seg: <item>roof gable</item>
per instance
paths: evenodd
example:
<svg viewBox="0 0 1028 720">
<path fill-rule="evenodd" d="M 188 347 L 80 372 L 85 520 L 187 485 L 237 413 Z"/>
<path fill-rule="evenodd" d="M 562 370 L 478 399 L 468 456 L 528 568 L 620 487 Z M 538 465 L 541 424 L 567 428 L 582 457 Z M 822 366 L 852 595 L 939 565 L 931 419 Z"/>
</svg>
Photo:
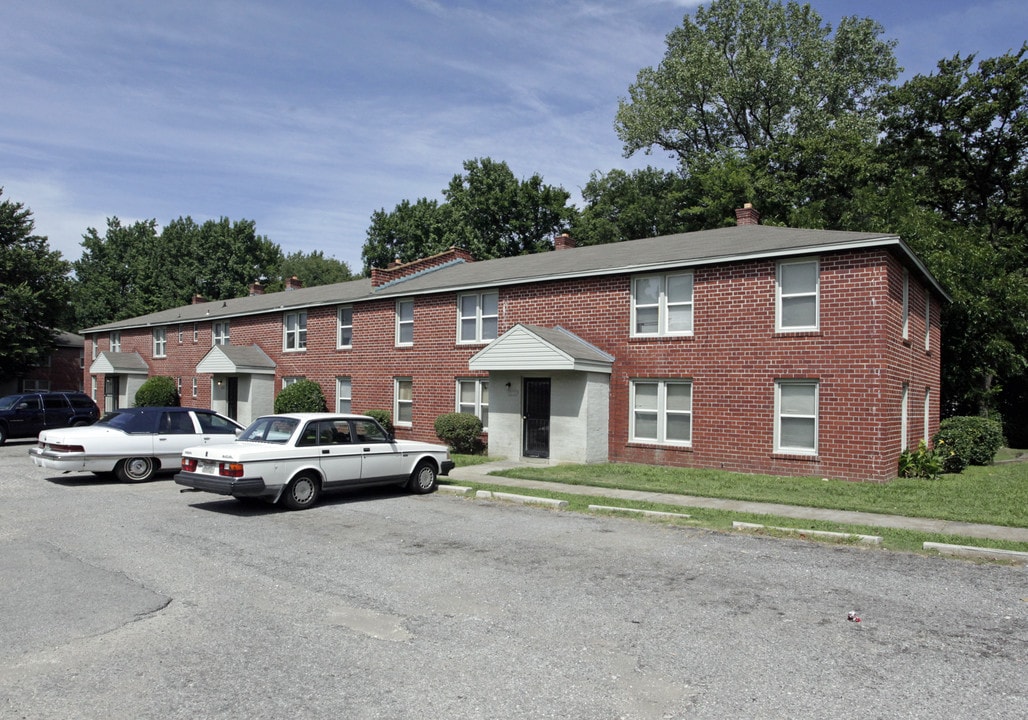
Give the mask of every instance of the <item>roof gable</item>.
<svg viewBox="0 0 1028 720">
<path fill-rule="evenodd" d="M 610 373 L 614 357 L 561 327 L 547 328 L 529 325 L 517 324 L 469 359 L 469 368 L 474 371 L 495 371 L 499 370 L 540 371 L 569 370 L 573 371 Z"/>
</svg>

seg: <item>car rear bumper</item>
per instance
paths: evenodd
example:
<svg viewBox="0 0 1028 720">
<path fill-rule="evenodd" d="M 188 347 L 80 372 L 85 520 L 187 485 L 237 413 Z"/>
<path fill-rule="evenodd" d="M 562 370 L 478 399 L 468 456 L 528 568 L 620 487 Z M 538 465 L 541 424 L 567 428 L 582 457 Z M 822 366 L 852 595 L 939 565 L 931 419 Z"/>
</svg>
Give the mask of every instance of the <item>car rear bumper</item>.
<svg viewBox="0 0 1028 720">
<path fill-rule="evenodd" d="M 446 460 L 441 463 L 440 470 L 440 475 L 447 476 L 451 470 L 455 468 L 455 462 L 451 460 Z"/>
<path fill-rule="evenodd" d="M 191 488 L 198 490 L 237 497 L 263 497 L 276 496 L 279 491 L 279 487 L 267 488 L 263 478 L 231 478 L 188 472 L 179 472 L 173 478 L 176 483 Z"/>
</svg>

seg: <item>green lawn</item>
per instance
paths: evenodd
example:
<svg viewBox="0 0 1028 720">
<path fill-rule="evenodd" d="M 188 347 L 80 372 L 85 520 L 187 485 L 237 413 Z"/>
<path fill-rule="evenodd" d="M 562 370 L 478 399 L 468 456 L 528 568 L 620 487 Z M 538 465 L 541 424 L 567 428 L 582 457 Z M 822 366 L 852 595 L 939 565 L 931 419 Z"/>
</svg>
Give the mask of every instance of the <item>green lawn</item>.
<svg viewBox="0 0 1028 720">
<path fill-rule="evenodd" d="M 552 467 L 526 466 L 496 474 L 505 476 L 572 484 L 734 499 L 824 508 L 871 512 L 1028 528 L 1028 462 L 1011 462 L 982 467 L 969 467 L 959 475 L 944 475 L 936 481 L 899 479 L 884 484 L 851 482 L 808 477 L 797 478 L 733 473 L 713 470 L 627 464 L 563 465 Z M 476 459 L 458 455 L 459 464 L 471 464 Z M 1003 455 L 1017 457 L 1019 450 Z"/>
</svg>

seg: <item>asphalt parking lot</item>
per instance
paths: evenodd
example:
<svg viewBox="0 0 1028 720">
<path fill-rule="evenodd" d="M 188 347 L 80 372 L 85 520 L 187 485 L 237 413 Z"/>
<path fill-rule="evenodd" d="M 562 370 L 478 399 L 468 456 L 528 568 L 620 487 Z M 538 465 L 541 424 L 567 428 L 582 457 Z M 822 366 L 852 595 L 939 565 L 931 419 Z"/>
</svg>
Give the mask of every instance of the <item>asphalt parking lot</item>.
<svg viewBox="0 0 1028 720">
<path fill-rule="evenodd" d="M 0 446 L 0 716 L 7 718 L 786 718 L 1023 718 L 1028 699 L 1028 575 L 1024 568 L 683 528 L 630 518 L 598 517 L 442 494 L 415 496 L 387 489 L 331 496 L 312 510 L 294 513 L 205 494 L 183 494 L 167 476 L 141 485 L 123 485 L 85 475 L 57 475 L 31 466 L 27 441 Z"/>
</svg>

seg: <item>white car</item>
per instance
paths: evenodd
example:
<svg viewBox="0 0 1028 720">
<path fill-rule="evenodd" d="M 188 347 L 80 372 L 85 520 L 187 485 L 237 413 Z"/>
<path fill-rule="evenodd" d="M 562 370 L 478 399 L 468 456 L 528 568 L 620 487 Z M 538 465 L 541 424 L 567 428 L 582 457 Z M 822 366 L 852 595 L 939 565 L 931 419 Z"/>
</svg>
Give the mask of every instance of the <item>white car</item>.
<svg viewBox="0 0 1028 720">
<path fill-rule="evenodd" d="M 121 409 L 109 412 L 91 426 L 45 430 L 38 435 L 38 445 L 28 451 L 36 466 L 64 472 L 87 471 L 98 475 L 113 474 L 122 482 L 141 482 L 149 480 L 158 472 L 179 470 L 182 451 L 188 447 L 198 445 L 209 446 L 231 443 L 243 428 L 236 421 L 210 410 L 178 407 L 144 407 Z"/>
<path fill-rule="evenodd" d="M 402 485 L 417 493 L 429 493 L 436 489 L 439 475 L 447 475 L 454 466 L 446 446 L 414 441 L 396 440 L 371 417 L 325 413 L 293 413 L 259 417 L 232 444 L 215 447 L 198 446 L 185 449 L 181 459 L 181 472 L 174 476 L 175 482 L 192 489 L 243 498 L 261 498 L 275 503 L 280 502 L 290 509 L 305 509 L 314 504 L 322 492 L 337 489 L 392 484 Z"/>
</svg>

